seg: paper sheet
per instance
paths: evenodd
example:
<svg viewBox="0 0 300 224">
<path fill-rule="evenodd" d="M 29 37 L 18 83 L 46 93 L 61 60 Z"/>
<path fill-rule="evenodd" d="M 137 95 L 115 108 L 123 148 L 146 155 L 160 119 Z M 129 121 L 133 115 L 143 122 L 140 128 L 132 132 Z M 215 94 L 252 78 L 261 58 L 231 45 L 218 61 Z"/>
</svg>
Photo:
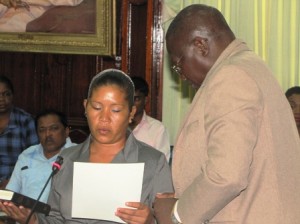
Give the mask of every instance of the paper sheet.
<svg viewBox="0 0 300 224">
<path fill-rule="evenodd" d="M 104 164 L 75 162 L 74 164 L 73 185 L 72 218 L 83 218 L 107 220 L 124 223 L 121 219 L 114 215 L 118 207 L 126 207 L 124 202 L 132 201 L 139 202 L 141 196 L 144 168 L 144 163 L 126 163 L 122 164 L 112 163 Z"/>
</svg>

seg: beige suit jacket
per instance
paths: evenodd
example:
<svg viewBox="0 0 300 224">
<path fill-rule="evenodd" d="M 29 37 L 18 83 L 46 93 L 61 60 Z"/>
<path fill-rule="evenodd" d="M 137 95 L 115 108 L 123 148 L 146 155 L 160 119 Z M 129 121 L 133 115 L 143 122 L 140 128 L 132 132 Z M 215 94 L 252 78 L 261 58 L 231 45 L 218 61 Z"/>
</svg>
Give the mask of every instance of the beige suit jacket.
<svg viewBox="0 0 300 224">
<path fill-rule="evenodd" d="M 300 224 L 300 141 L 291 109 L 281 88 L 263 61 L 247 48 L 246 44 L 237 39 L 227 47 L 208 74 L 203 84 L 196 94 L 178 135 L 174 150 L 174 155 L 172 169 L 176 195 L 179 199 L 177 211 L 184 224 L 216 223 L 261 224 Z"/>
</svg>

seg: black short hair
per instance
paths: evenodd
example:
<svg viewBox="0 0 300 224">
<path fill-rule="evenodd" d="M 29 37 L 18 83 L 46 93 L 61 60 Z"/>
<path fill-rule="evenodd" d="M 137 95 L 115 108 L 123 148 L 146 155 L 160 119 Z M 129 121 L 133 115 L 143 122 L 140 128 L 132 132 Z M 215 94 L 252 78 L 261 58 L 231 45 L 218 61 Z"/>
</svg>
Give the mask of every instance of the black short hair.
<svg viewBox="0 0 300 224">
<path fill-rule="evenodd" d="M 35 124 L 36 130 L 38 126 L 38 122 L 41 117 L 44 117 L 48 115 L 56 115 L 59 119 L 60 123 L 66 128 L 68 127 L 68 123 L 67 116 L 63 113 L 54 109 L 46 109 L 42 111 L 36 115 L 35 120 Z"/>
<path fill-rule="evenodd" d="M 187 36 L 188 33 L 196 31 L 200 31 L 202 35 L 209 36 L 213 36 L 217 37 L 221 35 L 221 34 L 225 34 L 229 36 L 234 39 L 235 36 L 228 24 L 223 14 L 216 8 L 208 5 L 202 4 L 193 4 L 186 7 L 179 12 L 175 17 L 171 23 L 166 33 L 166 40 L 171 36 L 179 34 L 185 36 Z"/>
<path fill-rule="evenodd" d="M 13 85 L 11 81 L 8 77 L 4 75 L 0 75 L 0 83 L 3 83 L 7 85 L 7 86 L 14 95 L 14 89 Z"/>
<path fill-rule="evenodd" d="M 132 76 L 131 78 L 133 82 L 135 87 L 135 91 L 139 91 L 145 95 L 146 96 L 148 96 L 149 90 L 149 86 L 145 79 L 141 77 L 136 76 Z"/>
<path fill-rule="evenodd" d="M 299 94 L 300 96 L 300 86 L 295 86 L 290 88 L 286 91 L 286 93 L 285 94 L 287 98 L 294 94 Z"/>
</svg>

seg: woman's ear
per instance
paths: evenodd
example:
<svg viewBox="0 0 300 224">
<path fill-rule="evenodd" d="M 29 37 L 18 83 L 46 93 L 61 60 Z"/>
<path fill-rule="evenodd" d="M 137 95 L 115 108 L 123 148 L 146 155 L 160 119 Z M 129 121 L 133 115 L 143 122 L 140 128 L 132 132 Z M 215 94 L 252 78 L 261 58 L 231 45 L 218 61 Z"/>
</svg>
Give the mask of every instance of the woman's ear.
<svg viewBox="0 0 300 224">
<path fill-rule="evenodd" d="M 83 102 L 84 109 L 86 109 L 87 105 L 87 99 L 84 99 Z"/>
<path fill-rule="evenodd" d="M 88 101 L 89 100 L 85 99 L 83 100 L 83 104 L 85 112 L 84 111 L 85 118 L 87 115 L 86 109 L 87 107 Z"/>
<path fill-rule="evenodd" d="M 193 43 L 196 48 L 201 54 L 202 56 L 206 56 L 209 52 L 208 40 L 205 38 L 201 38 L 203 37 L 196 36 L 193 41 Z"/>
</svg>

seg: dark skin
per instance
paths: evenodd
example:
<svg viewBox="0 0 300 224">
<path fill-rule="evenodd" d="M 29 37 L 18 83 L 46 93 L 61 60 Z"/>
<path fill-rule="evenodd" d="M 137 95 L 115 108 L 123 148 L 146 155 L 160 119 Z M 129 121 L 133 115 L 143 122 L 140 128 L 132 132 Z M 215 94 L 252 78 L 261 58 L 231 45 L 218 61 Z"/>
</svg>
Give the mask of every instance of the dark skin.
<svg viewBox="0 0 300 224">
<path fill-rule="evenodd" d="M 231 38 L 226 38 L 226 36 L 219 38 L 212 37 L 204 35 L 201 31 L 197 31 L 181 32 L 172 36 L 167 37 L 166 42 L 167 49 L 170 56 L 171 64 L 175 64 L 181 57 L 180 64 L 182 72 L 180 76 L 183 79 L 187 81 L 196 89 L 200 87 L 206 76 L 208 72 L 216 61 L 219 56 L 232 40 Z M 175 46 L 184 46 L 183 48 L 179 48 Z M 190 44 L 183 44 L 187 42 Z"/>
<path fill-rule="evenodd" d="M 143 93 L 138 90 L 135 91 L 135 96 L 138 96 L 134 103 L 137 109 L 135 113 L 131 123 L 129 125 L 132 131 L 141 121 L 144 113 L 144 109 L 145 107 L 147 102 L 147 98 Z"/>
<path fill-rule="evenodd" d="M 174 223 L 171 221 L 171 213 L 175 204 L 177 200 L 175 197 L 174 193 L 164 193 L 162 194 L 157 194 L 153 205 L 154 207 L 154 214 L 156 218 L 158 224 L 170 224 Z"/>
<path fill-rule="evenodd" d="M 3 133 L 7 127 L 9 123 L 10 116 L 11 110 L 13 106 L 13 94 L 11 89 L 4 83 L 0 82 L 0 133 Z M 0 189 L 5 189 L 6 186 L 8 182 L 8 180 L 2 180 L 0 184 Z"/>
<path fill-rule="evenodd" d="M 9 121 L 11 110 L 13 106 L 13 94 L 11 89 L 4 83 L 0 82 L 0 133 L 2 133 L 6 128 L 9 122 Z"/>
<path fill-rule="evenodd" d="M 176 65 L 179 69 L 180 78 L 189 82 L 193 88 L 198 89 L 206 78 L 207 74 L 215 63 L 224 50 L 235 38 L 233 33 L 221 17 L 215 12 L 211 13 L 211 8 L 201 5 L 193 5 L 181 11 L 175 18 L 166 34 L 166 45 L 170 57 L 171 65 Z M 171 193 L 164 193 L 162 194 L 158 194 L 154 203 L 154 212 L 159 224 L 172 224 L 171 217 L 172 211 L 177 200 L 175 195 Z"/>
</svg>

